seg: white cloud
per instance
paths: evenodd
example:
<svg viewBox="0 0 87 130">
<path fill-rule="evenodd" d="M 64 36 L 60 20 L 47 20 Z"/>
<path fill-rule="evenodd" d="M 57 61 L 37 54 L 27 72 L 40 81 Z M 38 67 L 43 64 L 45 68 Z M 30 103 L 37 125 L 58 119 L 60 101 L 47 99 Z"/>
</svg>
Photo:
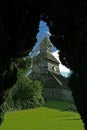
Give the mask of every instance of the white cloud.
<svg viewBox="0 0 87 130">
<path fill-rule="evenodd" d="M 60 63 L 59 66 L 60 72 L 65 72 L 70 73 L 70 69 L 66 68 L 65 66 Z"/>
<path fill-rule="evenodd" d="M 52 53 L 56 59 L 60 62 L 59 57 L 58 51 L 59 50 L 55 51 Z"/>
<path fill-rule="evenodd" d="M 60 59 L 59 61 L 59 57 L 58 50 L 52 53 L 59 62 L 60 62 L 59 66 L 60 72 L 65 72 L 70 73 L 70 69 L 69 69 L 63 65 L 62 66 Z"/>
</svg>

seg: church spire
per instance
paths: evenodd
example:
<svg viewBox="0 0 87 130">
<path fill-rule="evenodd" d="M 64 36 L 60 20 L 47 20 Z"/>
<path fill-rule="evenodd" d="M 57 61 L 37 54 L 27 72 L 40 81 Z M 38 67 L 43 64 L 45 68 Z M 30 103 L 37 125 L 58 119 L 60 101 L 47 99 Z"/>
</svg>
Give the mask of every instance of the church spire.
<svg viewBox="0 0 87 130">
<path fill-rule="evenodd" d="M 40 52 L 44 52 L 48 51 L 52 52 L 52 48 L 51 50 L 52 46 L 52 44 L 46 35 L 45 36 L 42 41 L 40 45 Z"/>
</svg>

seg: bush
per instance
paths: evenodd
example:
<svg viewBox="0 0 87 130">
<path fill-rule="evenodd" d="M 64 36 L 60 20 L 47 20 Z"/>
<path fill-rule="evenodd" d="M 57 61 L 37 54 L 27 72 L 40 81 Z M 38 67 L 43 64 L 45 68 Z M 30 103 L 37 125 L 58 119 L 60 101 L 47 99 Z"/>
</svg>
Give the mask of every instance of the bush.
<svg viewBox="0 0 87 130">
<path fill-rule="evenodd" d="M 39 81 L 32 81 L 28 79 L 25 75 L 19 75 L 18 78 L 17 82 L 10 91 L 10 92 L 7 99 L 4 104 L 4 109 L 7 110 L 23 109 L 33 108 L 41 106 L 43 103 L 44 105 L 44 100 L 42 96 L 42 93 L 43 87 Z"/>
</svg>

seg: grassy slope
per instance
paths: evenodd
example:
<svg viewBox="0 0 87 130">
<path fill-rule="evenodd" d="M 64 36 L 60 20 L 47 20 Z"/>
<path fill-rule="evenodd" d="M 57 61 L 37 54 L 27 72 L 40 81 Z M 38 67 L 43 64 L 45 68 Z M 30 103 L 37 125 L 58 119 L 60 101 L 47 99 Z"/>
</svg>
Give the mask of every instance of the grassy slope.
<svg viewBox="0 0 87 130">
<path fill-rule="evenodd" d="M 61 110 L 57 110 L 58 102 L 48 102 L 44 107 L 28 110 L 23 111 L 7 112 L 5 118 L 4 122 L 0 128 L 0 130 L 84 130 L 82 126 L 83 125 L 81 119 L 80 121 L 80 117 L 78 113 L 73 112 L 69 112 Z M 59 106 L 63 106 L 64 103 L 60 103 L 58 104 L 63 104 Z"/>
</svg>

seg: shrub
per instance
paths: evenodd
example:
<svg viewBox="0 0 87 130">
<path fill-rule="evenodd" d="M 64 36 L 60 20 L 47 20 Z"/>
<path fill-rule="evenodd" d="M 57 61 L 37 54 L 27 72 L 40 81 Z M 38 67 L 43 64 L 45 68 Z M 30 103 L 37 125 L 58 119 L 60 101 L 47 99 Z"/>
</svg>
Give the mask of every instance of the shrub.
<svg viewBox="0 0 87 130">
<path fill-rule="evenodd" d="M 8 95 L 7 99 L 4 104 L 4 108 L 7 110 L 23 109 L 33 108 L 41 106 L 44 102 L 44 100 L 42 96 L 42 93 L 43 87 L 39 81 L 34 81 L 27 79 L 29 78 L 24 75 L 20 75 L 19 74 L 18 79 L 16 83 L 10 91 L 9 95 Z"/>
</svg>

